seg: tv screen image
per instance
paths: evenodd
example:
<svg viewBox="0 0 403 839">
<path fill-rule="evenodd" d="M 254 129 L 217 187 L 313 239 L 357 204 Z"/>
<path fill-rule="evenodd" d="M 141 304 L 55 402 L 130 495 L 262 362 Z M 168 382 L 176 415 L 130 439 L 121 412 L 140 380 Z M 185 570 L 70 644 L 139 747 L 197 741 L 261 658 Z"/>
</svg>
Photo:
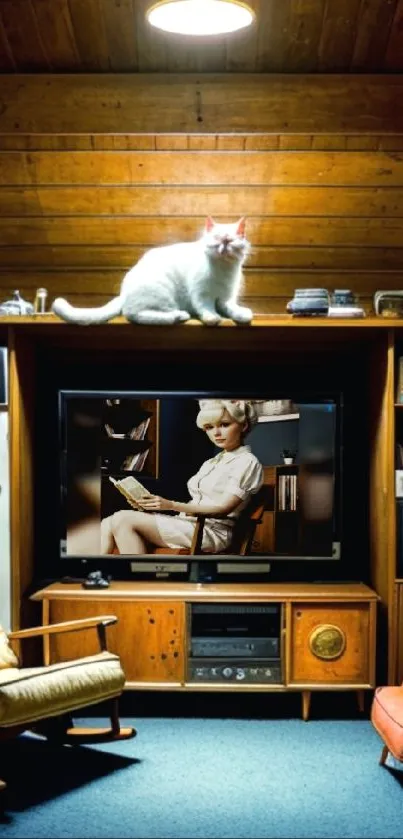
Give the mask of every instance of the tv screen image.
<svg viewBox="0 0 403 839">
<path fill-rule="evenodd" d="M 123 559 L 150 562 L 157 552 L 178 560 L 190 550 L 199 511 L 205 516 L 202 540 L 196 556 L 197 560 L 219 559 L 220 563 L 241 561 L 252 564 L 259 559 L 293 560 L 340 559 L 340 507 L 339 503 L 340 465 L 339 436 L 340 408 L 338 397 L 258 395 L 188 392 L 115 392 L 60 390 L 59 399 L 61 462 L 62 531 L 59 548 L 62 558 L 107 559 L 116 564 Z M 258 499 L 262 511 L 245 553 L 239 551 L 239 532 Z"/>
</svg>

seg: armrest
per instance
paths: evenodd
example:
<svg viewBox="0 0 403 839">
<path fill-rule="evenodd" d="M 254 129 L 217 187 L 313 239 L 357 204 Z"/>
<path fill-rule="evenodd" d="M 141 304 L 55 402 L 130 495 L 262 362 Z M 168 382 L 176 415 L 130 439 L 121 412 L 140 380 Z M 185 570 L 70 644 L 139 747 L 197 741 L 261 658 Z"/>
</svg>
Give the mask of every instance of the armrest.
<svg viewBox="0 0 403 839">
<path fill-rule="evenodd" d="M 7 633 L 9 640 L 23 639 L 29 637 L 35 637 L 59 633 L 75 631 L 88 628 L 96 627 L 100 625 L 108 626 L 117 622 L 117 616 L 99 616 L 78 620 L 68 621 L 60 623 L 38 626 L 22 630 Z"/>
<path fill-rule="evenodd" d="M 98 633 L 101 649 L 106 650 L 106 627 L 116 623 L 118 619 L 116 616 L 96 616 L 89 618 L 67 621 L 60 623 L 38 626 L 26 629 L 8 633 L 8 637 L 10 641 L 14 640 L 19 642 L 27 638 L 48 636 L 59 633 L 64 633 L 78 631 L 85 629 L 96 628 Z"/>
<path fill-rule="evenodd" d="M 265 508 L 263 503 L 257 507 L 253 512 L 250 517 L 252 521 L 257 522 L 259 522 L 263 515 Z"/>
</svg>

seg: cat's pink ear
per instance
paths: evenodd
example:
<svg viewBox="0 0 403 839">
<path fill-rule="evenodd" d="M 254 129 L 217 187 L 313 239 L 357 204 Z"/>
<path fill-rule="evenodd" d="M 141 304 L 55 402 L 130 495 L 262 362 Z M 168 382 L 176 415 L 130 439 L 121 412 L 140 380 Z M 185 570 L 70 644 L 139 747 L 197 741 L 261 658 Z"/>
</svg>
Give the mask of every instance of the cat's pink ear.
<svg viewBox="0 0 403 839">
<path fill-rule="evenodd" d="M 245 236 L 245 231 L 246 221 L 245 217 L 243 217 L 239 220 L 238 224 L 236 232 L 237 232 L 237 235 L 241 236 Z"/>
<path fill-rule="evenodd" d="M 215 225 L 215 224 L 211 216 L 208 216 L 206 220 L 206 231 L 209 232 L 212 230 Z"/>
</svg>

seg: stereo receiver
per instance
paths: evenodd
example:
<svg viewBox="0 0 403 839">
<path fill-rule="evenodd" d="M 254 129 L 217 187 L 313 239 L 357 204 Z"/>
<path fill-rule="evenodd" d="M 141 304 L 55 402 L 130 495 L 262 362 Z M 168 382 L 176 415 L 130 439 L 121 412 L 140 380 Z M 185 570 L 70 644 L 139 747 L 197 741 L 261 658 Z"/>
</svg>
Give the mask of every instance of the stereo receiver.
<svg viewBox="0 0 403 839">
<path fill-rule="evenodd" d="M 246 662 L 237 658 L 225 663 L 221 660 L 207 659 L 191 659 L 189 666 L 189 682 L 242 682 L 248 684 L 258 683 L 265 684 L 282 684 L 281 659 L 250 660 Z"/>
<path fill-rule="evenodd" d="M 216 682 L 273 683 L 280 684 L 282 680 L 281 653 L 281 604 L 206 603 L 190 605 L 190 655 L 188 663 L 188 680 L 194 682 Z"/>
</svg>

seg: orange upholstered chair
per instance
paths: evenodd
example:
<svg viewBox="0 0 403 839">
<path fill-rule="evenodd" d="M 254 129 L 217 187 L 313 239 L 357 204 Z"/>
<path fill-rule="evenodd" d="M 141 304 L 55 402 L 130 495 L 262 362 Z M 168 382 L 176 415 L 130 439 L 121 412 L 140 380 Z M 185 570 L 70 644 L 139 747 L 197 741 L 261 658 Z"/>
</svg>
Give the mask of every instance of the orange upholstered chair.
<svg viewBox="0 0 403 839">
<path fill-rule="evenodd" d="M 401 686 L 392 686 L 378 687 L 375 692 L 371 709 L 371 721 L 384 743 L 379 764 L 384 765 L 389 752 L 399 761 L 403 762 L 403 685 Z"/>
</svg>

